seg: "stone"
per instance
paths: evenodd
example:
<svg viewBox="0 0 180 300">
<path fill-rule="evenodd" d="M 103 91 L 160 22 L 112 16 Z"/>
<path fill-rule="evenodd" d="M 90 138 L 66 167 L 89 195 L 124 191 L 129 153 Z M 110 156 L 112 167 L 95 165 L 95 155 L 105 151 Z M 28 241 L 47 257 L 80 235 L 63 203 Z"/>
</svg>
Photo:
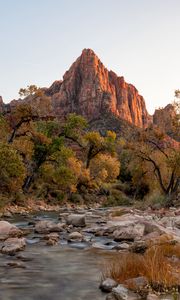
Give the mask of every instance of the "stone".
<svg viewBox="0 0 180 300">
<path fill-rule="evenodd" d="M 144 224 L 136 224 L 133 226 L 134 225 L 124 226 L 120 226 L 119 228 L 115 230 L 113 234 L 115 242 L 116 241 L 120 241 L 127 240 L 134 241 L 136 239 L 141 239 L 144 234 L 145 227 Z"/>
<path fill-rule="evenodd" d="M 106 279 L 102 281 L 99 287 L 103 292 L 111 292 L 113 288 L 118 286 L 118 283 L 114 280 L 110 278 L 106 278 Z"/>
<path fill-rule="evenodd" d="M 26 245 L 26 241 L 25 238 L 9 238 L 5 241 L 4 242 L 2 246 L 1 251 L 4 254 L 14 255 L 17 251 L 20 251 L 24 249 Z"/>
<path fill-rule="evenodd" d="M 52 239 L 58 241 L 59 239 L 59 234 L 56 232 L 52 232 L 52 233 L 45 235 L 44 238 L 46 240 Z"/>
<path fill-rule="evenodd" d="M 128 243 L 122 243 L 115 245 L 113 248 L 113 250 L 129 250 L 130 246 Z"/>
<path fill-rule="evenodd" d="M 66 221 L 67 225 L 72 225 L 76 227 L 85 227 L 86 225 L 85 219 L 85 215 L 77 214 L 72 214 L 68 216 Z"/>
<path fill-rule="evenodd" d="M 14 225 L 13 225 L 6 221 L 0 221 L 0 240 L 4 240 L 8 238 L 9 237 L 15 237 L 22 236 L 22 231 L 19 229 Z"/>
<path fill-rule="evenodd" d="M 140 299 L 140 296 L 134 293 L 127 289 L 124 285 L 120 284 L 118 286 L 112 289 L 112 294 L 114 297 L 114 299 L 119 300 L 136 300 Z"/>
<path fill-rule="evenodd" d="M 3 217 L 6 218 L 12 218 L 12 213 L 8 211 L 6 211 L 3 213 Z"/>
<path fill-rule="evenodd" d="M 144 251 L 146 251 L 148 247 L 146 242 L 144 241 L 135 241 L 130 248 L 130 252 L 131 251 L 134 253 L 140 253 L 142 254 L 146 252 Z"/>
<path fill-rule="evenodd" d="M 68 242 L 79 242 L 83 241 L 83 235 L 81 233 L 77 232 L 73 232 L 69 234 L 68 237 Z"/>
<path fill-rule="evenodd" d="M 175 228 L 176 226 L 179 230 L 180 228 L 180 215 L 176 217 L 175 218 L 174 222 Z"/>
<path fill-rule="evenodd" d="M 171 135 L 174 139 L 178 139 L 179 140 L 178 132 L 176 133 L 175 134 L 174 125 L 174 119 L 176 115 L 175 108 L 173 105 L 174 104 L 169 104 L 162 108 L 156 109 L 154 114 L 153 117 L 153 123 L 157 126 L 163 131 L 161 132 L 171 133 Z"/>
<path fill-rule="evenodd" d="M 45 220 L 41 220 L 43 221 L 39 221 L 35 226 L 35 232 L 45 234 L 45 233 L 56 232 L 60 232 L 64 230 L 65 224 L 63 223 L 57 223 L 57 224 L 51 221 Z"/>
<path fill-rule="evenodd" d="M 48 241 L 47 239 L 46 245 L 51 246 L 57 245 L 58 243 L 58 241 L 54 239 L 49 239 Z"/>
<path fill-rule="evenodd" d="M 50 233 L 44 236 L 44 238 L 47 242 L 46 241 L 46 245 L 53 246 L 53 245 L 57 245 L 59 240 L 59 234 L 57 232 L 53 232 L 51 233 Z"/>
</svg>

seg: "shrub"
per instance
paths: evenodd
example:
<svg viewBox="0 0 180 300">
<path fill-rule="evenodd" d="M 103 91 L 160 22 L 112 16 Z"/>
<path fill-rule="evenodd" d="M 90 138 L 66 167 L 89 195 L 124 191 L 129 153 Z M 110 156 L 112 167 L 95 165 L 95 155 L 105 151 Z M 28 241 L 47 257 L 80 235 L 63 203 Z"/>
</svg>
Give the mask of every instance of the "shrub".
<svg viewBox="0 0 180 300">
<path fill-rule="evenodd" d="M 73 193 L 70 198 L 70 201 L 76 204 L 78 204 L 83 203 L 83 199 L 81 195 L 77 193 Z"/>
<path fill-rule="evenodd" d="M 115 189 L 111 189 L 110 191 L 110 195 L 108 196 L 106 202 L 105 200 L 104 205 L 105 207 L 110 206 L 116 206 L 127 205 L 127 206 L 132 204 L 132 202 L 130 198 L 126 196 L 123 192 L 120 191 Z"/>
<path fill-rule="evenodd" d="M 156 292 L 172 292 L 179 289 L 180 291 L 180 260 L 177 258 L 180 258 L 180 243 L 176 244 L 170 239 L 166 238 L 163 240 L 157 241 L 150 246 L 144 255 L 137 254 L 131 253 L 122 253 L 117 255 L 110 261 L 106 265 L 102 273 L 102 277 L 105 278 L 109 277 L 114 279 L 119 283 L 124 283 L 126 280 L 142 276 L 146 277 L 149 283 L 147 289 L 151 289 Z M 133 286 L 127 284 L 129 288 L 134 289 Z"/>
</svg>

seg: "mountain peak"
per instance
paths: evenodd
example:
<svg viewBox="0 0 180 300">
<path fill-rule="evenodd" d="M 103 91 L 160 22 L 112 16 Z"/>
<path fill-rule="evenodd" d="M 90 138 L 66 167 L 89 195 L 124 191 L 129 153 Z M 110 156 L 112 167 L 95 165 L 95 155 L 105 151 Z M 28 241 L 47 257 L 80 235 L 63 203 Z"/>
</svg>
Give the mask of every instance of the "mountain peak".
<svg viewBox="0 0 180 300">
<path fill-rule="evenodd" d="M 139 127 L 146 127 L 150 120 L 150 118 L 147 112 L 143 97 L 139 95 L 137 90 L 133 85 L 126 83 L 123 76 L 119 77 L 112 71 L 108 71 L 93 50 L 84 48 L 80 56 L 72 65 L 68 71 L 64 74 L 62 82 L 58 86 L 58 90 L 52 95 L 52 85 L 51 88 L 52 102 L 58 116 L 63 116 L 68 113 L 75 112 L 84 116 L 89 120 L 97 119 L 103 114 L 109 112 Z"/>
<path fill-rule="evenodd" d="M 32 106 L 43 114 L 48 114 L 48 111 L 57 118 L 63 118 L 66 114 L 75 112 L 85 117 L 90 121 L 99 119 L 108 114 L 108 113 L 113 114 L 117 117 L 139 127 L 146 127 L 150 121 L 150 117 L 147 112 L 144 99 L 133 85 L 126 83 L 123 76 L 118 76 L 112 71 L 109 72 L 92 49 L 84 49 L 82 53 L 66 72 L 63 77 L 63 80 L 58 80 L 53 83 L 50 88 L 45 89 L 45 93 L 49 97 L 48 103 L 36 99 L 32 99 Z M 24 100 L 25 101 L 31 101 L 30 99 Z M 45 111 L 47 106 L 48 108 L 47 112 Z M 13 101 L 12 106 L 15 105 Z"/>
<path fill-rule="evenodd" d="M 89 48 L 84 48 L 82 51 L 82 55 L 85 56 L 83 55 L 88 56 L 97 56 L 93 50 Z"/>
</svg>

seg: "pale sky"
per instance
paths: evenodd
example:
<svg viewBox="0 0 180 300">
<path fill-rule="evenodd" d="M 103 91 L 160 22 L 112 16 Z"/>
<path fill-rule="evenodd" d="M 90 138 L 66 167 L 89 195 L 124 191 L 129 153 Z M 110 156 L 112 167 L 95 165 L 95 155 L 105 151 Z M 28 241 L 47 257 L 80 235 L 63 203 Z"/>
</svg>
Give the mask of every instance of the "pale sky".
<svg viewBox="0 0 180 300">
<path fill-rule="evenodd" d="M 139 92 L 145 99 L 148 111 L 153 114 L 154 109 L 173 101 L 175 88 L 180 90 L 180 0 L 52 0 L 0 0 L 0 94 L 6 103 L 14 98 L 18 98 L 18 92 L 20 88 L 32 84 L 42 87 L 51 85 L 53 81 L 61 79 L 64 73 L 81 53 L 83 48 L 89 48 L 93 49 L 107 68 L 113 70 L 120 76 L 124 76 L 126 81 L 135 85 Z"/>
</svg>

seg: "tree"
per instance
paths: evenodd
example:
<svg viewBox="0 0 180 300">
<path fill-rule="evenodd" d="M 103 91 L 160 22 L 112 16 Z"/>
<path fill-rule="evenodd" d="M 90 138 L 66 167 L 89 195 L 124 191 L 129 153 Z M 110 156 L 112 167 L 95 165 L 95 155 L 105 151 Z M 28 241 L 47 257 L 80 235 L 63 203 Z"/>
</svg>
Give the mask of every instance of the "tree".
<svg viewBox="0 0 180 300">
<path fill-rule="evenodd" d="M 141 163 L 146 163 L 147 167 L 147 172 L 154 174 L 155 178 L 157 181 L 161 190 L 164 195 L 169 196 L 169 200 L 173 198 L 173 197 L 177 192 L 179 186 L 180 178 L 180 155 L 179 144 L 163 134 L 157 129 L 150 128 L 142 132 L 142 133 L 139 137 L 138 143 L 132 143 L 131 146 L 136 156 L 140 159 Z M 171 200 L 169 202 L 171 205 Z"/>
<path fill-rule="evenodd" d="M 5 117 L 1 114 L 0 115 L 0 141 L 2 141 L 6 142 L 7 140 L 8 135 L 10 132 L 10 127 Z"/>
<path fill-rule="evenodd" d="M 25 168 L 23 164 L 22 160 L 20 156 L 15 149 L 13 149 L 10 145 L 1 142 L 0 145 L 0 188 L 1 192 L 8 193 L 6 192 L 10 193 L 15 192 L 21 189 L 25 175 Z"/>
<path fill-rule="evenodd" d="M 109 131 L 108 130 L 105 137 L 101 136 L 99 132 L 93 131 L 85 134 L 84 139 L 87 154 L 86 163 L 86 168 L 89 168 L 91 160 L 101 153 L 109 153 L 113 154 L 115 151 L 115 144 L 116 136 L 115 132 Z"/>
<path fill-rule="evenodd" d="M 24 104 L 19 104 L 12 113 L 12 114 L 9 121 L 10 121 L 10 125 L 12 129 L 12 131 L 8 140 L 8 143 L 12 143 L 14 140 L 18 131 L 24 124 L 28 124 L 29 125 L 32 120 L 36 120 L 38 117 L 38 116 L 33 114 L 31 106 L 23 103 Z M 21 134 L 24 135 L 24 132 Z M 27 128 L 26 129 L 27 131 Z"/>
<path fill-rule="evenodd" d="M 102 182 L 110 182 L 116 179 L 118 176 L 120 172 L 120 163 L 116 157 L 113 157 L 109 154 L 104 154 L 100 153 L 94 157 L 95 158 L 91 160 L 90 165 L 90 172 L 91 178 L 95 180 L 98 184 L 99 181 L 100 185 Z"/>
<path fill-rule="evenodd" d="M 72 150 L 66 147 L 62 146 L 60 150 L 59 151 L 54 153 L 50 156 L 48 160 L 45 161 L 42 165 L 40 169 L 40 173 L 43 178 L 44 181 L 50 185 L 50 192 L 52 189 L 59 190 L 69 193 L 76 190 L 76 187 L 81 171 L 82 164 L 81 163 L 75 156 Z"/>
</svg>

